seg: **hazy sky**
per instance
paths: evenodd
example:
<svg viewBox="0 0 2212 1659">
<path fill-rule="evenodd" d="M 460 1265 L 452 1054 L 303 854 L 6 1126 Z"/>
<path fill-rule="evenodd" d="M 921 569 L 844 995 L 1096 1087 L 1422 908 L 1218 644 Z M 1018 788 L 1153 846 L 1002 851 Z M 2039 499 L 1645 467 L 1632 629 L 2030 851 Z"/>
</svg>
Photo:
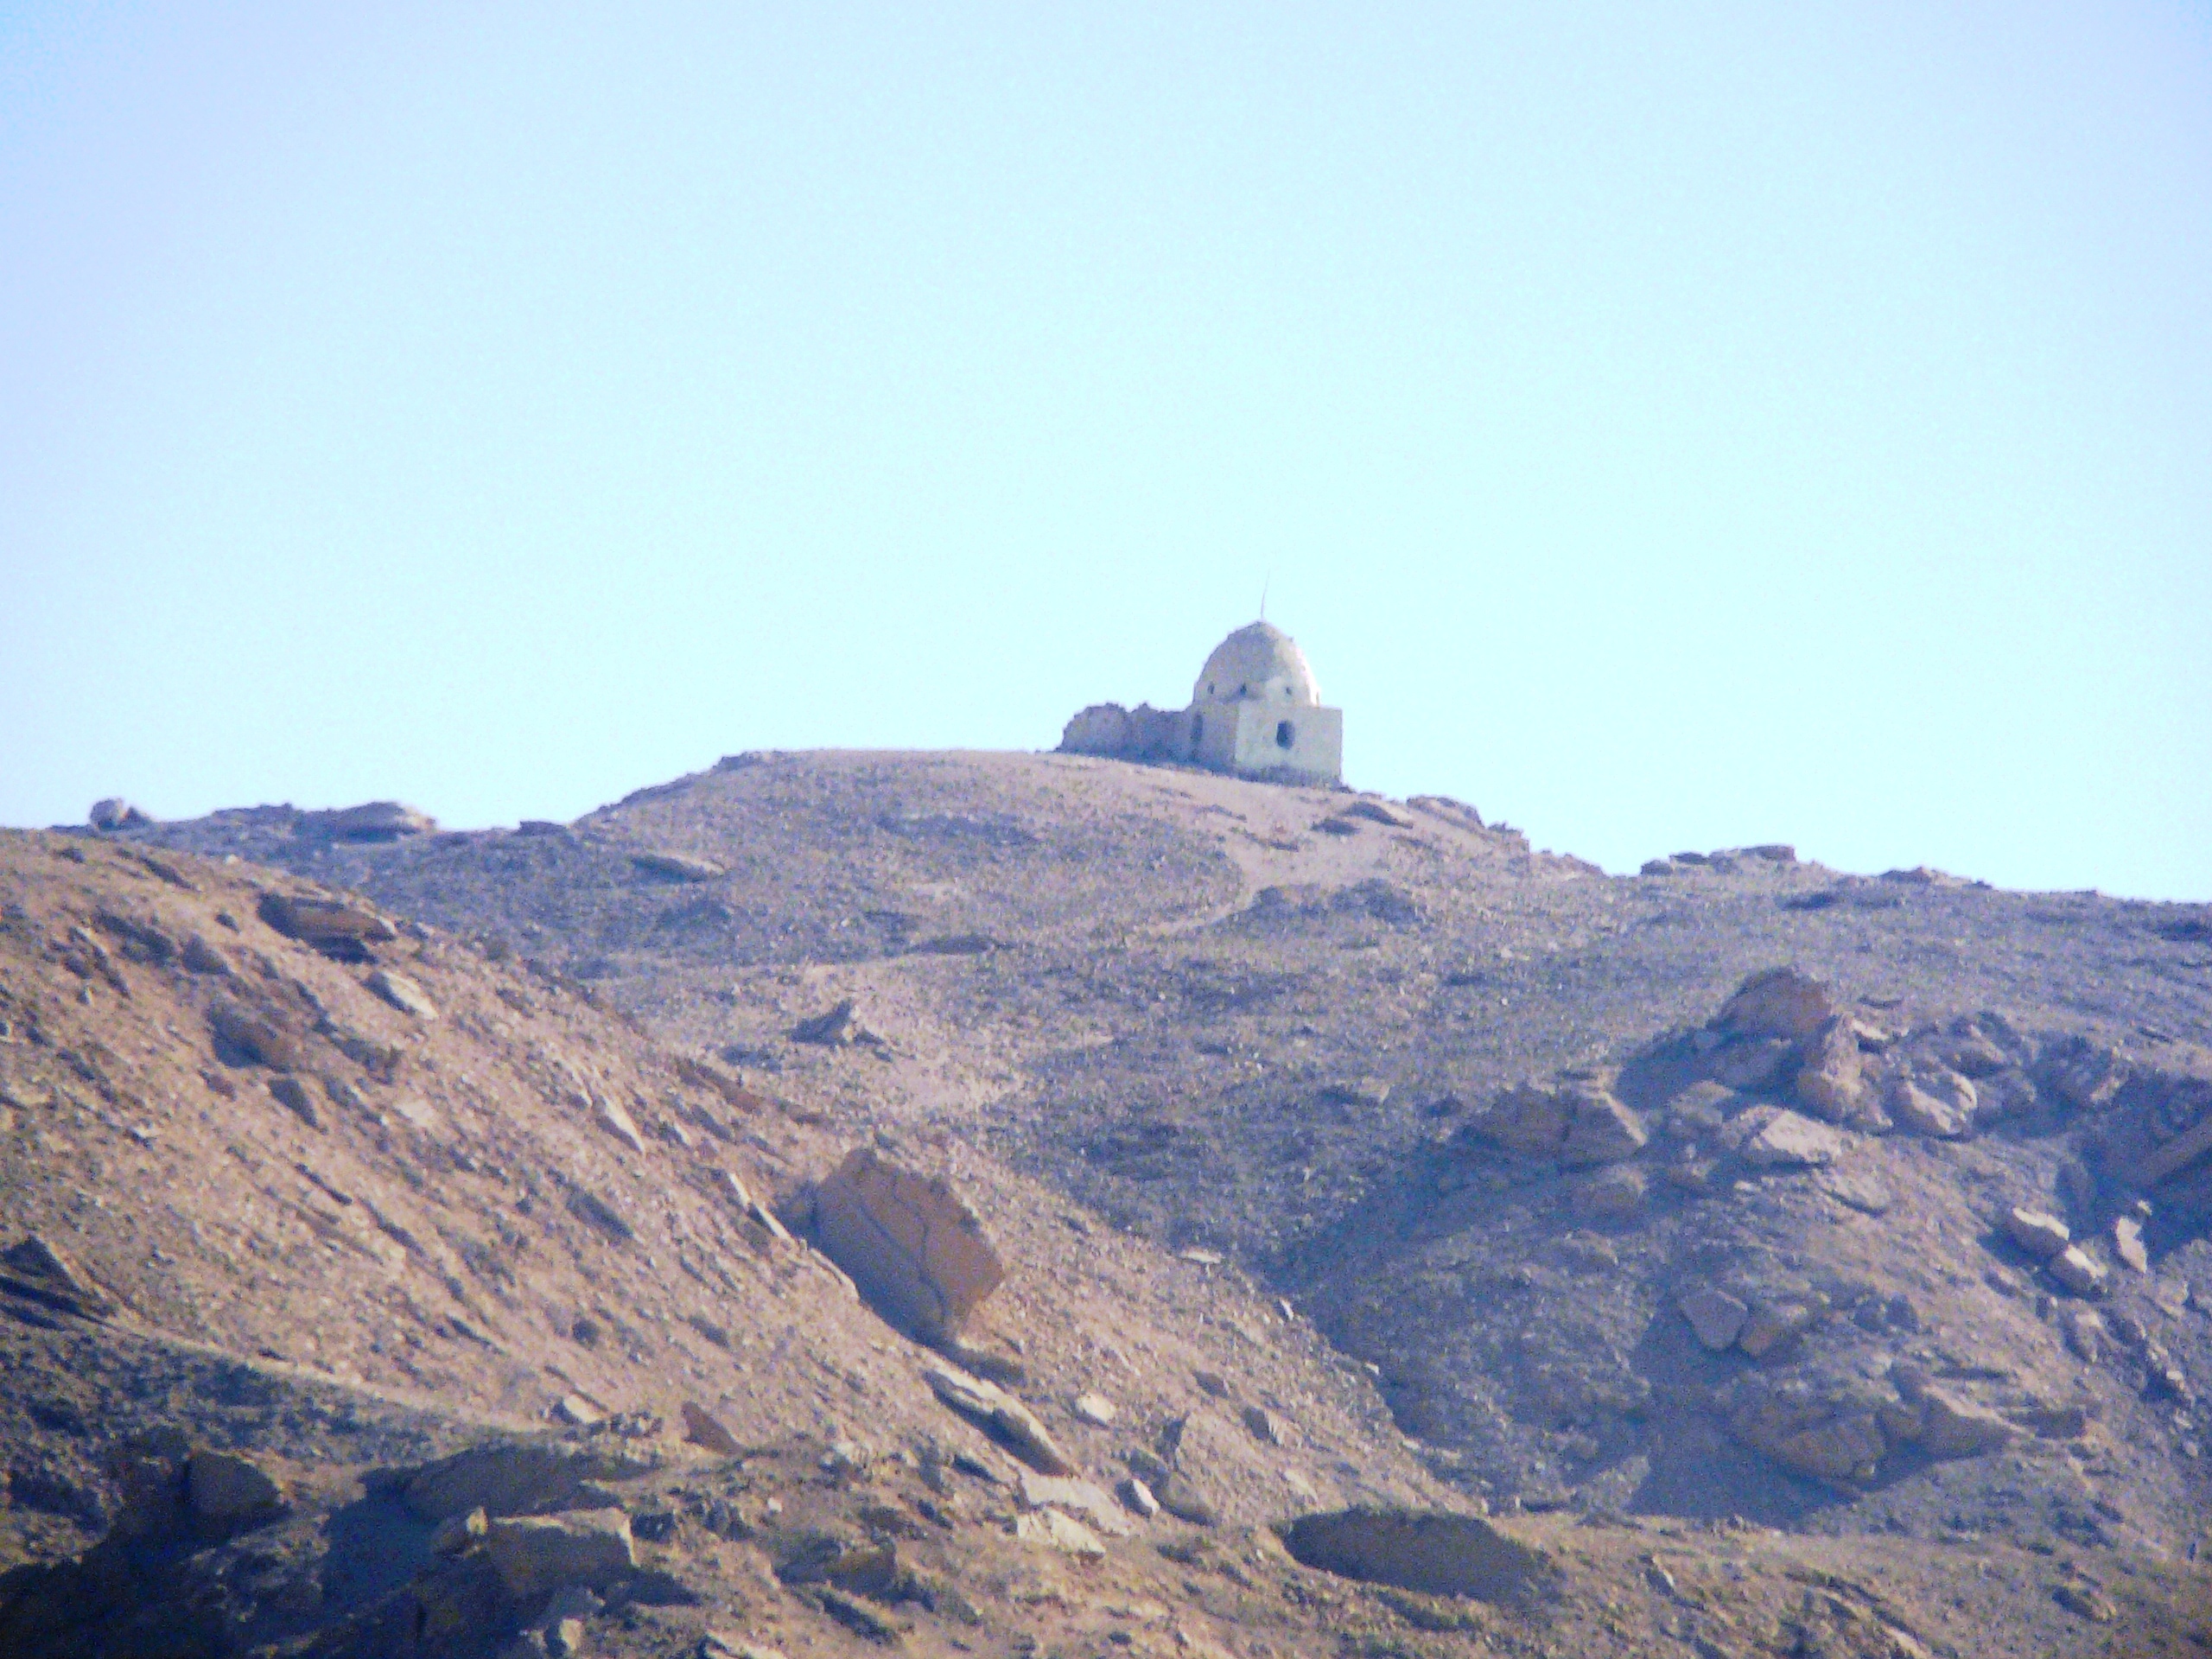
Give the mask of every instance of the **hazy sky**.
<svg viewBox="0 0 2212 1659">
<path fill-rule="evenodd" d="M 1268 601 L 1345 714 L 1350 780 L 1397 794 L 1446 791 L 1617 870 L 1662 852 L 1782 839 L 1844 868 L 1930 863 L 2010 884 L 2212 899 L 2212 10 L 2202 4 L 1143 5 L 983 7 L 0 6 L 0 823 L 70 822 L 115 791 L 164 817 L 275 799 L 315 806 L 397 795 L 460 825 L 561 817 L 753 747 L 1050 747 L 1077 707 L 1108 698 L 1180 706 L 1210 646 Z"/>
</svg>

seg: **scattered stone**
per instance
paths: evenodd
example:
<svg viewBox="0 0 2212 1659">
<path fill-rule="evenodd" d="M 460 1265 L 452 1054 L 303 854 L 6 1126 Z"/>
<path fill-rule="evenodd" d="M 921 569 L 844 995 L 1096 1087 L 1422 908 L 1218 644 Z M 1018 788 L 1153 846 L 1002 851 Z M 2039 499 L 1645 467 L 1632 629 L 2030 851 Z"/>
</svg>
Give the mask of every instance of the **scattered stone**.
<svg viewBox="0 0 2212 1659">
<path fill-rule="evenodd" d="M 2064 1222 L 2047 1212 L 2018 1205 L 2008 1211 L 2005 1218 L 2005 1231 L 2020 1248 L 2040 1259 L 2049 1259 L 2065 1250 L 2070 1243 L 2070 1230 Z"/>
<path fill-rule="evenodd" d="M 235 977 L 235 969 L 223 952 L 200 933 L 194 932 L 188 937 L 181 952 L 181 965 L 194 973 L 224 978 Z"/>
<path fill-rule="evenodd" d="M 2066 1289 L 2076 1295 L 2085 1297 L 2095 1296 L 2103 1290 L 2109 1272 L 2102 1263 L 2088 1255 L 2080 1246 L 2070 1246 L 2051 1257 L 2049 1265 L 2053 1274 Z"/>
<path fill-rule="evenodd" d="M 1913 1079 L 1900 1077 L 1893 1084 L 1888 1096 L 1888 1106 L 1895 1121 L 1911 1133 L 1935 1139 L 1959 1139 L 1971 1132 L 1977 1102 L 1972 1084 L 1965 1078 L 1948 1072 L 1942 1074 L 1958 1086 L 1949 1096 L 1923 1087 Z"/>
<path fill-rule="evenodd" d="M 1016 1516 L 1014 1535 L 1018 1541 L 1048 1548 L 1080 1559 L 1095 1560 L 1105 1556 L 1106 1547 L 1088 1525 L 1054 1509 Z"/>
<path fill-rule="evenodd" d="M 741 1455 L 742 1447 L 727 1427 L 716 1417 L 693 1401 L 685 1400 L 681 1409 L 685 1440 L 719 1456 L 734 1458 Z"/>
<path fill-rule="evenodd" d="M 817 1190 L 815 1210 L 817 1229 L 824 1249 L 886 1316 L 929 1342 L 941 1342 L 957 1336 L 970 1314 L 1003 1281 L 1005 1266 L 977 1216 L 942 1177 L 926 1178 L 890 1161 L 868 1146 L 855 1148 Z"/>
<path fill-rule="evenodd" d="M 2113 1227 L 2114 1253 L 2123 1265 L 2138 1274 L 2148 1274 L 2150 1266 L 2140 1220 L 2133 1216 L 2122 1216 L 2114 1220 Z"/>
<path fill-rule="evenodd" d="M 1829 1125 L 1815 1122 L 1785 1109 L 1777 1112 L 1742 1144 L 1741 1156 L 1756 1168 L 1821 1167 L 1836 1161 L 1848 1147 L 1844 1134 Z"/>
<path fill-rule="evenodd" d="M 1870 1173 L 1853 1172 L 1830 1172 L 1822 1181 L 1823 1189 L 1842 1204 L 1866 1215 L 1878 1217 L 1887 1213 L 1894 1205 L 1894 1194 L 1889 1186 Z"/>
<path fill-rule="evenodd" d="M 1810 1037 L 1837 1012 L 1827 987 L 1790 966 L 1768 969 L 1746 977 L 1712 1021 L 1716 1028 L 1751 1035 L 1777 1038 L 1793 1042 Z"/>
<path fill-rule="evenodd" d="M 1363 796 L 1341 810 L 1343 816 L 1362 817 L 1387 827 L 1408 830 L 1416 827 L 1416 821 L 1408 814 L 1382 800 Z"/>
<path fill-rule="evenodd" d="M 1116 1493 L 1121 1501 L 1129 1510 L 1145 1519 L 1155 1518 L 1160 1510 L 1160 1506 L 1151 1488 L 1142 1478 L 1131 1475 L 1123 1478 L 1117 1485 Z"/>
<path fill-rule="evenodd" d="M 1278 1530 L 1287 1550 L 1300 1563 L 1350 1579 L 1431 1594 L 1502 1599 L 1549 1573 L 1549 1563 L 1541 1553 L 1510 1537 L 1481 1517 L 1433 1510 L 1363 1507 L 1300 1516 Z"/>
<path fill-rule="evenodd" d="M 983 1427 L 1025 1463 L 1040 1473 L 1060 1476 L 1076 1475 L 1077 1470 L 1032 1411 L 997 1386 L 939 1364 L 925 1367 L 924 1378 L 941 1402 Z"/>
<path fill-rule="evenodd" d="M 2018 1433 L 2014 1426 L 1997 1413 L 1943 1389 L 1926 1384 L 1916 1389 L 1919 1411 L 1918 1433 L 1912 1438 L 1931 1458 L 1950 1459 L 1978 1455 L 2007 1444 Z"/>
<path fill-rule="evenodd" d="M 1700 1344 L 1711 1351 L 1725 1351 L 1734 1344 L 1750 1313 L 1746 1302 L 1710 1287 L 1699 1287 L 1679 1298 L 1678 1306 Z"/>
<path fill-rule="evenodd" d="M 1487 1139 L 1516 1151 L 1550 1156 L 1568 1166 L 1615 1162 L 1632 1156 L 1646 1144 L 1649 1135 L 1640 1118 L 1604 1084 L 1593 1079 L 1568 1078 L 1552 1089 L 1528 1081 L 1501 1094 L 1488 1109 L 1471 1119 L 1464 1133 Z"/>
<path fill-rule="evenodd" d="M 1571 1199 L 1575 1214 L 1582 1219 L 1618 1224 L 1630 1222 L 1643 1213 L 1648 1199 L 1649 1180 L 1643 1171 L 1631 1165 L 1615 1165 L 1577 1184 Z"/>
<path fill-rule="evenodd" d="M 65 1312 L 94 1319 L 104 1319 L 116 1311 L 115 1300 L 75 1266 L 71 1260 L 35 1233 L 30 1233 L 0 1255 L 0 1288 Z"/>
<path fill-rule="evenodd" d="M 232 1453 L 200 1450 L 192 1455 L 187 1466 L 187 1488 L 191 1511 L 203 1530 L 225 1535 L 265 1522 L 282 1514 L 286 1507 L 283 1493 L 275 1479 L 249 1459 Z"/>
<path fill-rule="evenodd" d="M 1208 1370 L 1198 1370 L 1193 1372 L 1193 1381 L 1202 1393 L 1217 1399 L 1226 1399 L 1230 1392 L 1227 1379 L 1219 1373 Z"/>
<path fill-rule="evenodd" d="M 637 1566 L 629 1517 L 620 1507 L 497 1519 L 489 1522 L 486 1543 L 490 1560 L 510 1593 L 520 1599 L 569 1585 L 604 1586 L 633 1572 Z"/>
<path fill-rule="evenodd" d="M 685 883 L 692 883 L 718 880 L 728 873 L 721 865 L 708 859 L 664 851 L 647 851 L 630 854 L 630 863 L 642 874 L 661 880 Z"/>
<path fill-rule="evenodd" d="M 1072 1412 L 1077 1420 L 1093 1427 L 1109 1427 L 1116 1421 L 1118 1414 L 1113 1403 L 1103 1396 L 1094 1392 L 1085 1392 L 1076 1396 L 1072 1403 Z"/>
<path fill-rule="evenodd" d="M 550 1408 L 550 1414 L 555 1420 L 573 1427 L 590 1427 L 604 1421 L 605 1414 L 578 1394 L 569 1393 L 560 1397 Z"/>
<path fill-rule="evenodd" d="M 417 982 L 408 976 L 388 969 L 380 968 L 370 973 L 365 982 L 368 989 L 391 1006 L 415 1018 L 426 1021 L 435 1021 L 439 1017 L 439 1012 L 434 1002 Z"/>
<path fill-rule="evenodd" d="M 1023 1505 L 1033 1510 L 1057 1508 L 1084 1519 L 1093 1528 L 1114 1535 L 1128 1535 L 1135 1529 L 1105 1491 L 1092 1482 L 1083 1478 L 1046 1477 L 1026 1469 L 1020 1472 L 1019 1491 Z"/>
</svg>

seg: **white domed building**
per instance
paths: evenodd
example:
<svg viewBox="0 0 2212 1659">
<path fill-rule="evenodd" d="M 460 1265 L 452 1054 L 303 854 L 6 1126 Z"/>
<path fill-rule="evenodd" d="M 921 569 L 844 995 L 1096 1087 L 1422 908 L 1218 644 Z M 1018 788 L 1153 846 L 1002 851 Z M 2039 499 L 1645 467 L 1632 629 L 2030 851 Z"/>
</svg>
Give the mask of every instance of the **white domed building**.
<svg viewBox="0 0 2212 1659">
<path fill-rule="evenodd" d="M 1249 778 L 1296 783 L 1336 783 L 1341 779 L 1342 710 L 1321 704 L 1318 684 L 1297 643 L 1281 630 L 1261 620 L 1232 632 L 1211 653 L 1194 686 L 1191 705 L 1180 712 L 1106 703 L 1084 709 L 1067 724 L 1059 750 L 1141 760 L 1182 762 Z"/>
</svg>

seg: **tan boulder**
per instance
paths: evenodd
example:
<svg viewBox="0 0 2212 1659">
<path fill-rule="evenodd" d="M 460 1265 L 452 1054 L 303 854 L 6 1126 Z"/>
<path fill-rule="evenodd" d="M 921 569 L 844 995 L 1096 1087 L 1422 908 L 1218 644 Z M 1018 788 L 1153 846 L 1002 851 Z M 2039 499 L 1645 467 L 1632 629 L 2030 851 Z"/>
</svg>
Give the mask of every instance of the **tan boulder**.
<svg viewBox="0 0 2212 1659">
<path fill-rule="evenodd" d="M 1805 1042 L 1802 1060 L 1793 1085 L 1798 1098 L 1815 1115 L 1832 1122 L 1847 1122 L 1859 1119 L 1866 1111 L 1871 1101 L 1854 1021 L 1840 1014 L 1826 1020 Z"/>
<path fill-rule="evenodd" d="M 2013 1425 L 1993 1411 L 1936 1386 L 1925 1386 L 1919 1392 L 1920 1422 L 1916 1441 L 1929 1456 L 1945 1460 L 1977 1455 L 2005 1445 L 2018 1433 Z"/>
<path fill-rule="evenodd" d="M 2004 1223 L 2008 1236 L 2022 1249 L 2039 1258 L 2049 1259 L 2065 1250 L 2071 1242 L 2070 1230 L 2063 1221 L 2047 1212 L 2016 1205 L 2007 1212 Z"/>
<path fill-rule="evenodd" d="M 2082 1297 L 2094 1296 L 2103 1290 L 2109 1271 L 2102 1263 L 2077 1246 L 2069 1246 L 2051 1257 L 2049 1265 L 2053 1276 L 2069 1292 Z"/>
<path fill-rule="evenodd" d="M 998 1386 L 941 1364 L 925 1368 L 924 1378 L 940 1402 L 978 1424 L 1032 1468 L 1046 1475 L 1071 1476 L 1077 1472 L 1077 1466 L 1058 1446 L 1043 1424 L 1028 1408 Z"/>
<path fill-rule="evenodd" d="M 821 1246 L 885 1317 L 933 1343 L 955 1338 L 972 1313 L 1004 1280 L 1004 1265 L 978 1217 L 942 1177 L 924 1177 L 863 1147 L 855 1148 L 817 1190 L 814 1215 Z"/>
<path fill-rule="evenodd" d="M 382 967 L 369 974 L 365 983 L 370 990 L 389 1005 L 418 1020 L 435 1022 L 439 1017 L 439 1010 L 418 982 L 405 975 Z"/>
<path fill-rule="evenodd" d="M 1901 1077 L 1894 1081 L 1886 1101 L 1894 1121 L 1907 1131 L 1931 1139 L 1957 1139 L 1971 1131 L 1977 1099 L 1971 1082 L 1955 1073 L 1941 1074 L 1957 1088 L 1947 1090 L 1923 1085 L 1923 1080 Z"/>
<path fill-rule="evenodd" d="M 1777 1112 L 1744 1141 L 1739 1151 L 1746 1162 L 1758 1168 L 1819 1167 L 1834 1162 L 1844 1155 L 1848 1145 L 1843 1132 L 1787 1109 Z"/>
<path fill-rule="evenodd" d="M 1713 1022 L 1715 1027 L 1737 1033 L 1799 1041 L 1809 1037 L 1836 1013 L 1833 998 L 1824 985 L 1791 966 L 1769 969 L 1748 976 L 1723 1006 Z"/>
<path fill-rule="evenodd" d="M 1587 1165 L 1618 1161 L 1639 1152 L 1649 1138 L 1641 1119 L 1597 1079 L 1569 1078 L 1553 1089 L 1528 1081 L 1501 1094 L 1488 1109 L 1471 1122 L 1469 1131 L 1516 1151 L 1549 1156 L 1567 1165 Z"/>
<path fill-rule="evenodd" d="M 2123 1265 L 2137 1274 L 2148 1274 L 2149 1261 L 2140 1219 L 2132 1216 L 2123 1216 L 2115 1219 L 2113 1228 L 2113 1252 Z"/>
<path fill-rule="evenodd" d="M 742 1447 L 731 1432 L 719 1419 L 693 1401 L 685 1400 L 681 1408 L 685 1440 L 718 1456 L 736 1457 L 741 1454 Z"/>
<path fill-rule="evenodd" d="M 618 1506 L 546 1515 L 493 1519 L 488 1523 L 486 1545 L 490 1560 L 510 1594 L 521 1600 L 567 1585 L 604 1586 L 635 1572 L 637 1563 L 628 1515 Z"/>
<path fill-rule="evenodd" d="M 360 962 L 371 959 L 371 946 L 397 939 L 397 932 L 391 924 L 364 905 L 343 899 L 264 893 L 257 906 L 258 915 L 274 930 L 339 961 Z"/>
</svg>

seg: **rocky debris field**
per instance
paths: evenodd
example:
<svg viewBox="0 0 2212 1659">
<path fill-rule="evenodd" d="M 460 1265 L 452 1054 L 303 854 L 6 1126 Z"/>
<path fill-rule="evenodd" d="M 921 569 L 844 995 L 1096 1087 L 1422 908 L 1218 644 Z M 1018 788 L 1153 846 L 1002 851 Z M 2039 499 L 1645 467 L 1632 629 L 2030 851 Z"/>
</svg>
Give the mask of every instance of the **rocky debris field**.
<svg viewBox="0 0 2212 1659">
<path fill-rule="evenodd" d="M 857 1421 L 961 1423 L 1004 1453 L 1033 1439 L 1138 1527 L 1125 1541 L 1078 1504 L 1007 1535 L 1052 1550 L 1088 1528 L 1115 1560 L 1159 1527 L 1247 1532 L 1301 1585 L 1296 1519 L 1349 1511 L 1497 1516 L 1584 1554 L 1455 1626 L 1316 1624 L 1226 1644 L 1372 1651 L 1579 1646 L 1586 1592 L 1630 1608 L 1690 1557 L 1749 1585 L 1771 1564 L 1803 1594 L 1731 1624 L 1618 1611 L 1632 1643 L 1727 1652 L 1982 1651 L 1968 1608 L 2012 1650 L 2107 1649 L 2134 1605 L 2171 1616 L 2125 1637 L 2146 1650 L 2196 1630 L 2208 1494 L 2202 1394 L 2212 1382 L 2212 910 L 1993 889 L 1924 868 L 1852 876 L 1772 845 L 1669 855 L 1614 879 L 1442 797 L 1398 802 L 1079 756 L 743 754 L 568 824 L 442 833 L 416 815 L 251 810 L 167 826 L 116 812 L 99 834 L 30 839 L 40 894 L 68 882 L 67 849 L 178 905 L 157 867 L 253 888 L 219 921 L 156 918 L 173 956 L 94 916 L 93 895 L 41 914 L 35 953 L 53 986 L 124 1022 L 143 977 L 181 988 L 175 1026 L 286 1135 L 361 1159 L 333 1185 L 387 1180 L 416 1155 L 403 1102 L 486 1137 L 527 1125 L 530 1153 L 463 1150 L 527 1194 L 461 1167 L 440 1224 L 484 1243 L 486 1217 L 532 1237 L 505 1300 L 411 1290 L 430 1339 L 351 1343 L 333 1367 L 377 1389 L 445 1389 L 443 1319 L 498 1344 L 470 1357 L 470 1408 L 536 1422 L 677 1413 L 670 1376 L 744 1446 L 851 1440 Z M 188 960 L 247 937 L 318 1000 L 211 991 Z M 47 1208 L 25 1225 L 105 1293 L 115 1271 Z M 357 1063 L 336 1033 L 418 1045 L 390 1078 Z M 404 1175 L 374 1204 L 420 1243 L 408 1198 Z M 507 1090 L 518 1103 L 478 1115 L 454 1086 Z M 0 1266 L 0 1286 L 52 1277 L 35 1253 Z M 357 1153 L 350 1087 L 383 1135 Z M 271 1270 L 237 1249 L 209 1278 Z M 1887 1603 L 1817 1588 L 1834 1572 Z M 727 1273 L 761 1311 L 734 1317 Z M 57 1519 L 46 1549 L 87 1542 Z M 1431 1593 L 1385 1581 L 1357 1597 Z"/>
</svg>

